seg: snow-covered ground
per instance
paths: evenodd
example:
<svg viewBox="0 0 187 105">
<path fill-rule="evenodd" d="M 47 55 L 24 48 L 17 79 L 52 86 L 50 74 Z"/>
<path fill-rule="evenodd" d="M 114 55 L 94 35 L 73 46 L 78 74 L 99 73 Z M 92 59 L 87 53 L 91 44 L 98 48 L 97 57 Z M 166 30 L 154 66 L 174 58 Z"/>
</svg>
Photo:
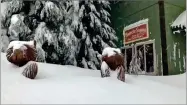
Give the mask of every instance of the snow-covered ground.
<svg viewBox="0 0 187 105">
<path fill-rule="evenodd" d="M 152 104 L 186 104 L 186 74 L 183 74 L 175 76 L 158 77 L 154 76 L 146 76 L 140 75 L 138 76 L 126 75 L 126 82 L 124 83 L 116 79 L 115 77 L 103 78 L 100 77 L 100 72 L 95 70 L 89 70 L 76 67 L 72 66 L 68 66 L 56 65 L 50 64 L 38 63 L 39 71 L 37 76 L 35 80 L 31 80 L 24 77 L 21 73 L 23 70 L 23 68 L 19 68 L 11 64 L 7 61 L 4 53 L 1 53 L 1 100 L 2 104 Z"/>
</svg>

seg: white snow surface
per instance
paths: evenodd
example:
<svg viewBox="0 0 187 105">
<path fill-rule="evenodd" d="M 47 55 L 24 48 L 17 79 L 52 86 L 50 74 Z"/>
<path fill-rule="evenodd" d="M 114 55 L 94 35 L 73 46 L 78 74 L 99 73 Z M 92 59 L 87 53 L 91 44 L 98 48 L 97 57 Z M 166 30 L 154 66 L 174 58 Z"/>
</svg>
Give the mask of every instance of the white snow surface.
<svg viewBox="0 0 187 105">
<path fill-rule="evenodd" d="M 21 75 L 24 67 L 19 68 L 13 65 L 7 61 L 4 53 L 1 53 L 1 100 L 2 104 L 186 104 L 186 74 L 177 75 L 173 76 L 148 76 L 142 75 L 136 76 L 130 75 L 126 75 L 126 82 L 122 82 L 116 79 L 116 77 L 100 78 L 100 71 L 94 70 L 90 70 L 76 67 L 72 66 L 66 66 L 50 64 L 41 63 L 37 63 L 39 68 L 37 76 L 35 80 L 28 79 Z"/>
<path fill-rule="evenodd" d="M 184 27 L 182 26 L 186 27 L 186 10 L 182 12 L 176 19 L 172 24 L 171 27 L 176 27 L 176 26 L 180 27 Z"/>
<path fill-rule="evenodd" d="M 103 56 L 106 56 L 107 55 L 108 57 L 111 56 L 117 53 L 116 52 L 121 53 L 120 49 L 119 48 L 111 48 L 111 47 L 106 47 L 106 48 L 105 47 L 102 53 Z M 115 51 L 116 51 L 116 52 Z"/>
</svg>

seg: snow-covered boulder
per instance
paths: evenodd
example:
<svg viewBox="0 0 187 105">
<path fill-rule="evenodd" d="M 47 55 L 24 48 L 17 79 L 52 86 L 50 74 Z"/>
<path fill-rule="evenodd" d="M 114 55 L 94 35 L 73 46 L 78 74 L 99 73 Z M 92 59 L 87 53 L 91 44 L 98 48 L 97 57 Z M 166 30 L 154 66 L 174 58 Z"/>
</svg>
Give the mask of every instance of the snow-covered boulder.
<svg viewBox="0 0 187 105">
<path fill-rule="evenodd" d="M 18 66 L 22 66 L 26 64 L 27 62 L 31 61 L 35 61 L 37 56 L 36 46 L 36 42 L 34 41 L 14 41 L 10 42 L 10 43 L 7 50 L 6 55 L 8 61 Z"/>
</svg>

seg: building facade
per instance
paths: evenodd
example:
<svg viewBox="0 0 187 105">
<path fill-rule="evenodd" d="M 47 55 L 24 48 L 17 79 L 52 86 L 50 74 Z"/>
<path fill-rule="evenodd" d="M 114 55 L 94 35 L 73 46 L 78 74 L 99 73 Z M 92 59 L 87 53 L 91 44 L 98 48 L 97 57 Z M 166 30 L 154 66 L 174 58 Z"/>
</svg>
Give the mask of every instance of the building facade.
<svg viewBox="0 0 187 105">
<path fill-rule="evenodd" d="M 122 47 L 124 49 L 124 53 L 126 62 L 126 66 L 129 71 L 133 66 L 140 70 L 142 74 L 161 75 L 173 75 L 183 73 L 186 71 L 186 30 L 186 26 L 182 26 L 180 25 L 175 27 L 171 27 L 172 23 L 176 20 L 179 15 L 185 11 L 186 7 L 186 0 L 142 0 L 132 1 L 122 1 L 112 5 L 112 12 L 111 10 L 113 26 L 119 39 L 118 44 L 117 42 L 118 47 Z"/>
</svg>

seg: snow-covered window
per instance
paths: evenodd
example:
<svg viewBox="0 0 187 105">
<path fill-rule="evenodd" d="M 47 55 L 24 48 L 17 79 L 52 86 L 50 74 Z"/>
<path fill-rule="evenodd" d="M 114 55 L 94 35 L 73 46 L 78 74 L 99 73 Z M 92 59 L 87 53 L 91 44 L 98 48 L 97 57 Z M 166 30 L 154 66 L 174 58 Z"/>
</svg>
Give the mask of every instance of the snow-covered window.
<svg viewBox="0 0 187 105">
<path fill-rule="evenodd" d="M 177 33 L 186 32 L 186 10 L 182 12 L 171 25 L 172 30 L 174 34 Z"/>
</svg>

